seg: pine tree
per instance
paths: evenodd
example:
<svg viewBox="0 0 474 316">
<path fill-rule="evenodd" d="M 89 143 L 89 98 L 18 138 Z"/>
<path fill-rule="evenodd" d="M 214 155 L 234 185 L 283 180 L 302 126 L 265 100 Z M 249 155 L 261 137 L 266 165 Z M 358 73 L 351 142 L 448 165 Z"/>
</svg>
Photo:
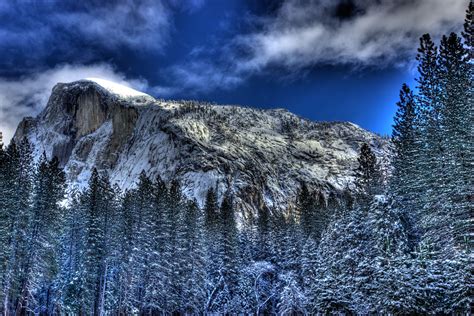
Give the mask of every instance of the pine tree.
<svg viewBox="0 0 474 316">
<path fill-rule="evenodd" d="M 360 205 L 335 218 L 322 238 L 317 254 L 314 258 L 314 268 L 313 273 L 309 275 L 309 294 L 310 306 L 314 308 L 313 312 L 348 312 L 361 314 L 374 313 L 382 311 L 393 312 L 398 309 L 409 311 L 413 307 L 405 305 L 408 297 L 392 291 L 392 283 L 401 281 L 408 282 L 410 279 L 407 273 L 400 275 L 403 265 L 399 266 L 398 258 L 404 258 L 408 253 L 408 246 L 407 235 L 397 210 L 393 208 L 393 202 L 380 196 L 366 204 Z M 407 287 L 413 285 L 407 282 Z"/>
<path fill-rule="evenodd" d="M 219 209 L 217 195 L 217 193 L 212 187 L 207 191 L 206 196 L 204 208 L 205 214 L 205 224 L 208 229 L 214 229 L 215 224 L 218 222 L 219 213 Z"/>
<path fill-rule="evenodd" d="M 309 237 L 305 239 L 302 251 L 301 258 L 301 263 L 303 282 L 303 289 L 305 296 L 305 310 L 310 313 L 314 313 L 316 311 L 314 310 L 315 298 L 312 296 L 315 291 L 314 285 L 317 284 L 314 282 L 317 277 L 317 269 L 319 260 L 318 245 L 320 239 L 316 240 L 313 236 L 309 236 Z"/>
<path fill-rule="evenodd" d="M 270 210 L 266 206 L 258 209 L 257 228 L 257 237 L 256 244 L 257 252 L 255 258 L 256 261 L 266 261 L 270 260 L 270 251 L 271 235 L 270 228 L 271 230 L 270 223 Z"/>
<path fill-rule="evenodd" d="M 219 267 L 219 259 L 217 255 L 219 251 L 219 240 L 218 236 L 219 232 L 220 215 L 217 194 L 217 192 L 211 187 L 207 192 L 204 207 L 204 224 L 205 234 L 206 256 L 206 270 L 207 278 L 206 291 L 207 293 L 206 312 L 215 311 L 216 299 L 222 283 L 222 278 L 218 271 Z"/>
<path fill-rule="evenodd" d="M 58 272 L 59 256 L 59 241 L 62 224 L 62 210 L 59 205 L 64 197 L 65 187 L 65 175 L 59 166 L 59 162 L 57 157 L 48 162 L 44 153 L 38 165 L 34 180 L 34 186 L 33 202 L 29 217 L 29 223 L 27 229 L 27 247 L 25 248 L 27 259 L 22 268 L 23 273 L 22 288 L 23 297 L 21 298 L 23 307 L 33 310 L 38 310 L 42 313 L 52 313 L 52 308 L 54 295 L 52 286 Z"/>
<path fill-rule="evenodd" d="M 162 257 L 163 258 L 162 265 L 164 267 L 163 274 L 164 284 L 166 303 L 167 309 L 174 312 L 179 310 L 179 304 L 181 297 L 181 291 L 179 279 L 176 272 L 179 271 L 178 264 L 175 259 L 175 254 L 178 246 L 177 235 L 177 227 L 179 220 L 179 214 L 182 213 L 185 203 L 184 197 L 181 192 L 181 186 L 178 180 L 175 179 L 170 182 L 169 192 L 164 220 L 163 230 L 167 241 Z"/>
<path fill-rule="evenodd" d="M 117 305 L 118 295 L 117 296 L 118 286 L 116 281 L 117 275 L 117 268 L 121 259 L 120 249 L 121 251 L 121 245 L 119 241 L 120 216 L 119 212 L 120 206 L 120 190 L 118 185 L 111 185 L 107 178 L 104 178 L 104 223 L 106 258 L 104 266 L 103 279 L 102 284 L 101 313 L 103 314 Z"/>
<path fill-rule="evenodd" d="M 66 210 L 64 218 L 64 224 L 65 228 L 62 231 L 60 264 L 61 268 L 60 275 L 60 280 L 58 286 L 60 293 L 60 300 L 59 304 L 63 312 L 74 314 L 79 314 L 82 308 L 83 297 L 84 293 L 84 285 L 82 281 L 84 263 L 83 256 L 85 246 L 86 224 L 86 212 L 85 207 L 78 192 L 71 193 L 71 204 Z"/>
<path fill-rule="evenodd" d="M 306 183 L 303 182 L 301 185 L 300 190 L 297 197 L 298 219 L 300 221 L 304 236 L 310 236 L 313 231 L 313 224 L 315 220 L 314 207 L 315 209 L 315 200 L 310 193 Z"/>
<path fill-rule="evenodd" d="M 1 286 L 0 291 L 0 296 L 2 304 L 0 310 L 1 313 L 6 313 L 7 306 L 4 306 L 4 300 L 7 295 L 2 291 L 5 291 L 4 284 L 8 266 L 10 242 L 12 237 L 11 224 L 12 220 L 11 215 L 12 215 L 9 208 L 10 204 L 8 192 L 9 192 L 11 179 L 8 177 L 9 171 L 8 167 L 9 163 L 9 157 L 4 149 L 3 144 L 0 147 L 0 192 L 3 192 L 0 195 L 0 283 Z"/>
<path fill-rule="evenodd" d="M 420 45 L 417 56 L 419 77 L 417 79 L 419 92 L 420 92 L 419 100 L 425 110 L 429 112 L 437 106 L 438 90 L 438 75 L 439 73 L 437 64 L 438 54 L 438 50 L 431 38 L 430 34 L 424 34 L 420 39 Z"/>
<path fill-rule="evenodd" d="M 21 304 L 25 295 L 25 271 L 23 268 L 28 260 L 27 256 L 28 240 L 28 226 L 30 214 L 34 170 L 32 149 L 28 139 L 24 138 L 18 146 L 14 141 L 8 146 L 6 153 L 7 157 L 5 167 L 5 191 L 1 193 L 6 197 L 3 201 L 4 216 L 9 219 L 6 224 L 8 227 L 8 233 L 3 251 L 7 259 L 3 266 L 2 281 L 2 293 L 3 311 L 7 313 L 13 313 L 16 309 L 21 308 Z"/>
<path fill-rule="evenodd" d="M 410 271 L 406 267 L 404 261 L 408 261 L 410 249 L 408 233 L 404 224 L 402 215 L 390 198 L 374 199 L 371 205 L 367 217 L 363 222 L 370 237 L 365 242 L 367 247 L 359 265 L 362 269 L 363 278 L 358 279 L 364 281 L 358 287 L 362 289 L 361 294 L 357 299 L 362 303 L 369 303 L 366 308 L 374 312 L 393 313 L 399 310 L 409 312 L 415 306 L 410 302 L 411 296 L 408 290 L 415 285 L 411 283 Z M 364 273 L 364 271 L 373 271 L 373 274 Z M 393 285 L 398 283 L 399 289 Z"/>
<path fill-rule="evenodd" d="M 472 80 L 472 60 L 474 60 L 474 4 L 471 0 L 468 7 L 466 11 L 466 16 L 464 26 L 464 31 L 462 34 L 469 52 L 469 58 L 471 61 L 471 68 L 470 72 L 471 78 Z M 472 90 L 472 85 L 471 88 Z"/>
<path fill-rule="evenodd" d="M 233 198 L 228 191 L 224 196 L 220 208 L 219 231 L 219 251 L 217 255 L 219 259 L 219 266 L 218 271 L 222 281 L 222 289 L 219 294 L 218 301 L 222 312 L 232 312 L 236 302 L 234 301 L 238 288 L 239 273 L 238 250 L 238 234 L 235 219 L 233 202 Z"/>
<path fill-rule="evenodd" d="M 442 106 L 440 111 L 441 131 L 443 136 L 441 140 L 444 155 L 441 157 L 443 174 L 441 174 L 443 183 L 439 191 L 440 197 L 448 203 L 437 206 L 441 209 L 449 208 L 441 213 L 449 212 L 449 218 L 446 223 L 455 221 L 454 233 L 458 245 L 465 243 L 468 235 L 470 214 L 470 203 L 469 198 L 472 194 L 473 181 L 471 175 L 472 171 L 473 127 L 473 104 L 469 102 L 471 92 L 469 88 L 472 84 L 469 74 L 469 61 L 468 52 L 464 47 L 460 37 L 453 33 L 448 36 L 444 36 L 441 41 L 439 57 L 440 85 Z M 438 238 L 442 235 L 437 233 Z"/>
<path fill-rule="evenodd" d="M 467 70 L 468 82 L 469 84 L 465 93 L 467 96 L 466 102 L 468 106 L 466 114 L 466 121 L 471 122 L 468 126 L 470 126 L 467 137 L 465 150 L 467 154 L 463 157 L 464 163 L 465 161 L 464 171 L 471 169 L 474 164 L 472 152 L 474 151 L 474 133 L 472 125 L 472 121 L 474 120 L 474 111 L 473 107 L 474 101 L 474 2 L 470 1 L 466 14 L 463 36 L 465 45 L 467 46 L 468 53 Z M 472 202 L 474 194 L 473 194 L 471 189 L 467 198 L 467 203 Z M 465 231 L 470 231 L 472 236 L 473 229 L 472 225 Z M 471 245 L 472 241 L 470 236 L 467 240 L 467 244 Z M 472 189 L 472 179 L 466 183 L 470 184 Z"/>
<path fill-rule="evenodd" d="M 89 187 L 83 197 L 86 210 L 86 232 L 84 256 L 83 281 L 84 279 L 84 293 L 83 312 L 98 314 L 102 314 L 104 312 L 109 271 L 110 237 L 112 223 L 111 219 L 114 213 L 113 204 L 114 199 L 111 186 L 106 177 L 101 177 L 96 169 L 94 169 L 89 180 Z"/>
<path fill-rule="evenodd" d="M 392 135 L 392 139 L 395 146 L 394 169 L 394 175 L 392 180 L 393 186 L 392 190 L 396 190 L 398 195 L 403 196 L 407 196 L 408 190 L 413 189 L 409 182 L 411 180 L 410 177 L 415 168 L 413 160 L 416 159 L 416 148 L 415 139 L 417 136 L 417 117 L 415 99 L 413 93 L 405 83 L 400 92 L 400 101 L 396 103 L 398 108 L 395 115 Z"/>
<path fill-rule="evenodd" d="M 416 138 L 416 144 L 419 155 L 416 165 L 417 172 L 414 175 L 414 185 L 418 188 L 417 197 L 413 202 L 418 212 L 422 212 L 422 209 L 437 202 L 432 198 L 438 195 L 439 181 L 439 177 L 443 170 L 438 158 L 442 156 L 442 148 L 440 130 L 440 108 L 441 104 L 440 95 L 440 85 L 438 61 L 438 49 L 432 40 L 429 34 L 425 34 L 420 39 L 420 45 L 417 56 L 419 77 L 417 78 L 419 94 L 417 96 L 416 101 L 418 109 L 418 127 L 420 136 Z M 423 220 L 423 214 L 418 214 L 420 220 Z"/>
<path fill-rule="evenodd" d="M 414 202 L 420 193 L 420 189 L 417 184 L 418 170 L 418 161 L 423 158 L 417 144 L 417 139 L 421 136 L 419 132 L 417 103 L 414 94 L 405 83 L 400 92 L 400 101 L 396 103 L 398 108 L 395 115 L 393 128 L 392 139 L 394 144 L 393 173 L 390 182 L 390 192 L 395 198 L 397 206 L 405 220 L 406 227 L 410 232 L 410 238 L 413 245 L 415 244 L 420 233 L 416 231 L 417 212 L 415 212 L 417 206 Z"/>
<path fill-rule="evenodd" d="M 280 293 L 277 304 L 279 311 L 285 310 L 289 313 L 293 312 L 298 313 L 304 312 L 306 302 L 300 299 L 304 293 L 303 282 L 302 255 L 303 243 L 305 239 L 303 236 L 303 231 L 298 221 L 297 214 L 290 212 L 288 218 L 281 217 L 277 220 L 277 224 L 279 232 L 279 236 L 276 242 L 279 244 L 276 254 L 277 258 L 279 274 L 278 281 L 278 292 Z"/>
<path fill-rule="evenodd" d="M 147 281 L 146 286 L 144 287 L 146 295 L 140 299 L 140 310 L 147 311 L 143 308 L 148 305 L 148 310 L 167 310 L 169 303 L 168 304 L 171 289 L 169 285 L 171 273 L 173 272 L 170 261 L 170 250 L 173 246 L 172 239 L 173 228 L 170 222 L 170 208 L 171 203 L 169 190 L 165 182 L 158 176 L 153 183 L 152 204 L 153 208 L 150 218 L 148 222 L 150 226 L 147 230 L 151 231 L 152 236 L 148 239 L 152 241 L 151 246 L 151 251 L 148 257 L 148 262 L 149 270 L 146 277 Z M 144 198 L 147 199 L 147 194 L 144 194 Z M 140 225 L 146 224 L 146 221 Z"/>
<path fill-rule="evenodd" d="M 179 313 L 190 313 L 195 314 L 202 313 L 205 305 L 206 294 L 205 289 L 206 276 L 205 265 L 205 249 L 203 225 L 203 220 L 196 202 L 187 202 L 180 211 L 179 222 L 177 229 L 177 243 L 175 257 L 176 255 L 176 269 L 175 273 L 177 277 L 174 282 L 178 284 L 180 291 L 179 292 L 181 299 L 178 303 Z"/>
<path fill-rule="evenodd" d="M 306 300 L 304 293 L 298 280 L 298 276 L 291 271 L 283 273 L 279 276 L 281 285 L 280 294 L 280 298 L 278 302 L 278 306 L 279 314 L 284 315 L 291 315 L 306 314 L 305 306 L 306 304 L 305 300 Z"/>
<path fill-rule="evenodd" d="M 368 144 L 364 143 L 361 147 L 360 152 L 358 159 L 358 167 L 355 174 L 356 178 L 355 183 L 360 192 L 360 196 L 363 198 L 371 197 L 375 194 L 380 193 L 381 181 L 381 177 L 379 167 L 377 164 L 377 160 L 375 155 L 372 151 Z"/>
<path fill-rule="evenodd" d="M 179 308 L 180 294 L 181 291 L 177 274 L 178 270 L 174 255 L 177 248 L 177 231 L 179 215 L 184 205 L 185 201 L 182 195 L 179 182 L 173 179 L 168 190 L 160 178 L 154 185 L 155 191 L 153 195 L 155 203 L 152 220 L 153 244 L 152 250 L 149 261 L 150 268 L 148 284 L 146 291 L 145 301 L 148 302 L 148 309 L 152 311 L 154 310 L 177 311 Z"/>
<path fill-rule="evenodd" d="M 313 309 L 309 312 L 315 313 L 318 312 L 335 313 L 339 312 L 350 313 L 354 313 L 353 299 L 352 295 L 356 292 L 357 284 L 355 283 L 356 273 L 356 268 L 364 250 L 363 245 L 363 240 L 367 240 L 362 229 L 362 219 L 363 213 L 358 209 L 353 209 L 342 212 L 344 215 L 333 219 L 329 225 L 319 244 L 314 271 L 314 279 L 307 281 L 311 286 L 308 298 Z"/>
<path fill-rule="evenodd" d="M 134 305 L 134 295 L 133 291 L 136 284 L 140 269 L 137 265 L 138 258 L 134 257 L 138 254 L 138 249 L 134 247 L 135 242 L 137 235 L 135 228 L 134 208 L 135 198 L 134 191 L 127 190 L 121 199 L 119 210 L 117 234 L 117 238 L 119 241 L 118 253 L 119 258 L 117 266 L 116 287 L 116 294 L 117 300 L 114 309 L 119 314 L 130 314 L 135 312 Z"/>
<path fill-rule="evenodd" d="M 147 299 L 151 299 L 148 295 L 147 291 L 152 277 L 151 272 L 155 267 L 157 256 L 154 252 L 158 236 L 154 235 L 160 231 L 156 227 L 158 218 L 156 207 L 156 201 L 154 197 L 156 187 L 143 170 L 139 177 L 137 188 L 128 194 L 126 202 L 129 203 L 123 211 L 125 212 L 123 220 L 131 224 L 131 227 L 123 228 L 129 230 L 130 238 L 130 273 L 129 277 L 130 283 L 130 289 L 126 291 L 127 295 L 125 304 L 130 308 L 132 301 L 137 302 L 138 312 L 145 312 Z M 134 291 L 133 295 L 130 291 Z"/>
<path fill-rule="evenodd" d="M 301 229 L 302 229 L 302 238 L 307 238 L 311 237 L 317 243 L 321 237 L 321 235 L 328 223 L 329 213 L 328 205 L 326 205 L 326 199 L 323 193 L 319 192 L 319 194 L 308 190 L 307 185 L 303 183 L 297 198 L 297 210 Z"/>
</svg>

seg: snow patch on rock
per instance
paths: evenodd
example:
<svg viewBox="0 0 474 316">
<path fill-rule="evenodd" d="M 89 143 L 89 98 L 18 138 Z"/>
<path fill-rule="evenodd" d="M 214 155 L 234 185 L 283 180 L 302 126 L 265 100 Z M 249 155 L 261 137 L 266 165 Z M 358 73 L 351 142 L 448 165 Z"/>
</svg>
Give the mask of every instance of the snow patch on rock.
<svg viewBox="0 0 474 316">
<path fill-rule="evenodd" d="M 94 78 L 90 77 L 92 78 L 86 78 L 85 80 L 91 81 L 96 83 L 110 92 L 119 96 L 127 98 L 128 97 L 137 97 L 146 96 L 150 96 L 146 94 L 124 85 L 120 84 L 114 82 L 99 78 Z"/>
</svg>

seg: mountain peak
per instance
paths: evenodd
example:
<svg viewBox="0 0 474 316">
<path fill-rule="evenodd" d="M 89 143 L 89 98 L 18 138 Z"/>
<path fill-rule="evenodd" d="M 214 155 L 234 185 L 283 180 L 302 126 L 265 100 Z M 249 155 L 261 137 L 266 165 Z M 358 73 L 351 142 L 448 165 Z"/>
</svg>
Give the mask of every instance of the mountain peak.
<svg viewBox="0 0 474 316">
<path fill-rule="evenodd" d="M 145 96 L 146 97 L 152 97 L 147 94 L 140 91 L 134 89 L 124 84 L 113 82 L 105 79 L 99 78 L 91 77 L 83 79 L 85 81 L 90 81 L 95 83 L 109 92 L 123 98 L 141 97 Z"/>
<path fill-rule="evenodd" d="M 377 156 L 386 156 L 388 152 L 387 142 L 375 135 L 352 124 L 315 122 L 301 118 L 287 111 L 277 110 L 265 111 L 246 107 L 213 105 L 191 101 L 161 101 L 128 87 L 102 79 L 90 78 L 82 81 L 56 85 L 44 111 L 36 118 L 23 122 L 17 130 L 17 137 L 28 136 L 38 156 L 45 150 L 48 157 L 57 156 L 67 172 L 70 186 L 81 188 L 87 183 L 92 169 L 97 168 L 123 189 L 134 187 L 142 170 L 153 179 L 159 176 L 165 180 L 178 179 L 185 195 L 202 205 L 208 188 L 216 188 L 220 197 L 229 190 L 234 193 L 236 205 L 242 214 L 250 214 L 260 207 L 265 206 L 282 210 L 293 205 L 301 182 L 307 183 L 309 187 L 328 196 L 341 193 L 344 188 L 351 185 L 361 143 L 369 143 Z"/>
</svg>

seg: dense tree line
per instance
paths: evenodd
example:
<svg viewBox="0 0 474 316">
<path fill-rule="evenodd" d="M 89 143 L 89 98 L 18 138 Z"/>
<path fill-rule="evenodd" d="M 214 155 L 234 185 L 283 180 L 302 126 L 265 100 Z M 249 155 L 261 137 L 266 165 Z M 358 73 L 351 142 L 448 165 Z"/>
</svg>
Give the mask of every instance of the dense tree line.
<svg viewBox="0 0 474 316">
<path fill-rule="evenodd" d="M 106 175 L 93 170 L 87 187 L 65 199 L 66 181 L 57 159 L 48 160 L 45 154 L 35 163 L 31 147 L 27 140 L 0 149 L 0 310 L 7 315 L 41 314 L 104 315 L 187 313 L 258 314 L 373 313 L 396 314 L 434 314 L 469 313 L 473 289 L 471 252 L 473 187 L 473 47 L 472 18 L 473 6 L 471 2 L 462 37 L 453 33 L 442 38 L 438 48 L 428 34 L 421 38 L 417 60 L 419 73 L 416 93 L 406 85 L 402 86 L 393 131 L 394 152 L 392 174 L 386 179 L 370 146 L 366 143 L 361 146 L 352 194 L 328 195 L 302 184 L 294 207 L 283 214 L 263 206 L 253 220 L 243 223 L 236 222 L 234 197 L 232 190 L 219 194 L 213 187 L 208 191 L 202 208 L 182 195 L 179 182 L 150 179 L 143 171 L 135 188 L 124 192 L 110 184 Z"/>
</svg>

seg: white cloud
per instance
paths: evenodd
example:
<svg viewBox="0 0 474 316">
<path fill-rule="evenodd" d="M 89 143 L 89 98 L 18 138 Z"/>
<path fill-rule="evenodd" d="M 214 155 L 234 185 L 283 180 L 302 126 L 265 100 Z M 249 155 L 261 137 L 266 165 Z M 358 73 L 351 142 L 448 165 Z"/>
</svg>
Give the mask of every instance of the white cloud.
<svg viewBox="0 0 474 316">
<path fill-rule="evenodd" d="M 204 47 L 195 48 L 189 56 L 190 61 L 170 67 L 167 72 L 173 83 L 173 91 L 183 89 L 193 92 L 205 92 L 214 90 L 231 88 L 246 80 L 249 76 L 271 70 L 275 66 L 284 70 L 289 77 L 300 71 L 316 65 L 348 65 L 355 68 L 368 67 L 402 66 L 412 68 L 420 36 L 428 32 L 436 38 L 443 34 L 461 30 L 468 0 L 286 0 L 273 16 L 247 18 L 257 27 L 252 32 L 238 35 L 216 48 Z M 345 18 L 337 17 L 337 7 L 342 3 L 353 3 L 354 15 Z"/>
<path fill-rule="evenodd" d="M 468 0 L 355 0 L 351 2 L 358 11 L 349 19 L 339 19 L 333 13 L 341 1 L 318 0 L 314 1 L 288 0 L 284 3 L 274 18 L 265 20 L 265 24 L 261 30 L 236 38 L 236 43 L 250 52 L 249 58 L 236 59 L 238 70 L 248 72 L 258 71 L 270 65 L 283 65 L 290 69 L 297 69 L 317 64 L 350 64 L 356 66 L 365 66 L 398 64 L 414 57 L 419 37 L 426 32 L 435 36 L 459 29 L 462 24 Z"/>
<path fill-rule="evenodd" d="M 142 79 L 129 79 L 119 72 L 115 71 L 113 67 L 107 64 L 96 64 L 94 65 L 62 65 L 46 71 L 37 73 L 15 80 L 0 78 L 0 130 L 4 136 L 4 141 L 9 142 L 13 135 L 19 122 L 26 116 L 35 116 L 44 108 L 50 95 L 52 88 L 59 82 L 70 82 L 90 77 L 96 77 L 112 81 L 135 89 L 141 91 L 145 91 L 149 90 L 147 81 Z"/>
</svg>

